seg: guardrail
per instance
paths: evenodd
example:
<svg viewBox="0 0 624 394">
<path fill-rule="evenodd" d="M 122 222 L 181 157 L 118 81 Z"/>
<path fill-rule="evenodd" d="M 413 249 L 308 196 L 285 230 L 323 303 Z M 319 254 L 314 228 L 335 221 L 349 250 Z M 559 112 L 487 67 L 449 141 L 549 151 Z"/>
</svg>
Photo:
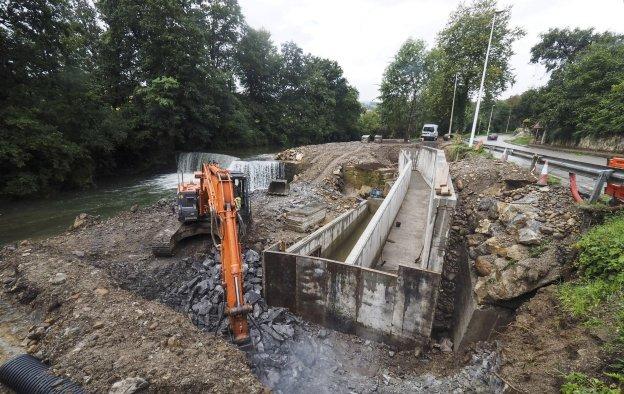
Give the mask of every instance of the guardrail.
<svg viewBox="0 0 624 394">
<path fill-rule="evenodd" d="M 587 163 L 542 154 L 538 154 L 518 148 L 511 148 L 485 143 L 484 146 L 487 149 L 502 152 L 506 149 L 509 155 L 521 157 L 531 160 L 531 169 L 533 170 L 536 164 L 548 161 L 549 166 L 552 166 L 568 172 L 571 179 L 575 177 L 577 173 L 595 179 L 593 190 L 589 195 L 589 202 L 593 202 L 597 201 L 603 191 L 606 182 L 624 182 L 624 170 L 613 169 L 606 166 Z M 579 190 L 572 190 L 573 194 Z M 576 183 L 571 181 L 571 184 Z"/>
</svg>

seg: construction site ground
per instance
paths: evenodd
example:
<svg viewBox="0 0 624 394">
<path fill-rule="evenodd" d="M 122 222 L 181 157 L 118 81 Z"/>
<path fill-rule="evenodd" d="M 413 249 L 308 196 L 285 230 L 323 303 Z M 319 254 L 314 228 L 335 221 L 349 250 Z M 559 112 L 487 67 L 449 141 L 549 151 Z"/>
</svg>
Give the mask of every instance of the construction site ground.
<svg viewBox="0 0 624 394">
<path fill-rule="evenodd" d="M 30 353 L 50 364 L 54 373 L 80 384 L 89 392 L 107 392 L 117 382 L 144 382 L 136 389 L 151 392 L 261 392 L 268 388 L 278 392 L 407 392 L 498 391 L 505 385 L 504 379 L 513 380 L 520 387 L 522 374 L 503 360 L 530 358 L 534 369 L 550 365 L 552 353 L 566 348 L 564 343 L 550 352 L 523 346 L 526 330 L 551 327 L 554 335 L 564 330 L 561 326 L 542 324 L 544 308 L 540 307 L 550 293 L 542 293 L 521 310 L 524 320 L 500 336 L 501 341 L 471 346 L 457 354 L 451 353 L 445 338 L 436 338 L 423 349 L 399 349 L 333 331 L 303 321 L 295 324 L 295 333 L 270 350 L 246 353 L 230 343 L 228 337 L 201 329 L 171 295 L 192 278 L 191 265 L 210 257 L 211 243 L 209 237 L 192 239 L 183 243 L 173 258 L 154 258 L 149 247 L 152 237 L 165 226 L 176 226 L 173 198 L 147 207 L 130 210 L 108 219 L 84 218 L 78 227 L 60 235 L 36 242 L 26 241 L 4 247 L 0 255 L 0 363 L 19 353 Z M 288 196 L 270 196 L 260 190 L 252 194 L 253 223 L 247 230 L 244 248 L 259 251 L 278 240 L 291 244 L 306 235 L 284 227 L 284 216 L 288 211 L 313 202 L 322 203 L 327 209 L 325 223 L 357 204 L 357 196 L 341 183 L 340 169 L 348 164 L 377 163 L 386 167 L 395 166 L 399 152 L 406 144 L 366 144 L 351 142 L 299 147 L 298 171 Z M 560 381 L 558 377 L 544 383 L 544 390 L 552 391 Z M 271 364 L 279 355 L 284 361 L 277 367 Z M 580 337 L 569 338 L 577 345 Z"/>
</svg>

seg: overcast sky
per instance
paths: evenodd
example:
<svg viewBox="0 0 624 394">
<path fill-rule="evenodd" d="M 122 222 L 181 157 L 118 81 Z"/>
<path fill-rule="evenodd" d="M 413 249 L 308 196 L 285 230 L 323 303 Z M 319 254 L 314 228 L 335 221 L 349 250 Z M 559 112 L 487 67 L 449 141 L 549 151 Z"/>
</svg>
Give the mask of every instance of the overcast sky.
<svg viewBox="0 0 624 394">
<path fill-rule="evenodd" d="M 433 46 L 436 34 L 444 27 L 449 15 L 460 2 L 455 0 L 238 0 L 248 23 L 255 28 L 263 27 L 271 33 L 274 43 L 278 45 L 286 41 L 294 41 L 307 52 L 335 60 L 341 65 L 347 78 L 359 90 L 361 102 L 376 99 L 383 71 L 401 45 L 408 37 L 421 38 Z M 529 88 L 543 85 L 549 79 L 541 66 L 529 64 L 530 49 L 538 40 L 539 34 L 551 27 L 593 27 L 600 31 L 607 30 L 624 33 L 624 0 L 498 0 L 501 5 L 513 4 L 512 15 L 512 24 L 522 27 L 527 33 L 525 37 L 515 43 L 512 63 L 516 76 L 516 82 L 502 97 L 522 92 Z"/>
</svg>

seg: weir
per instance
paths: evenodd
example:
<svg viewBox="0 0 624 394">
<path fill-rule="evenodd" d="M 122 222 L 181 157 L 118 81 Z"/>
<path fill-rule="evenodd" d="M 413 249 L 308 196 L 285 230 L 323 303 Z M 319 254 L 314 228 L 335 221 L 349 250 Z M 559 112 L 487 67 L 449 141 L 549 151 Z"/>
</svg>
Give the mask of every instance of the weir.
<svg viewBox="0 0 624 394">
<path fill-rule="evenodd" d="M 195 171 L 200 171 L 202 163 L 216 162 L 222 167 L 230 170 L 234 172 L 244 173 L 247 177 L 250 191 L 261 190 L 267 190 L 272 180 L 281 179 L 285 177 L 285 171 L 284 164 L 276 160 L 244 160 L 234 156 L 224 154 L 205 152 L 186 152 L 180 154 L 178 158 L 178 173 L 184 174 L 185 179 L 189 177 Z"/>
<path fill-rule="evenodd" d="M 334 329 L 390 343 L 424 344 L 431 334 L 450 219 L 456 200 L 443 151 L 426 147 L 413 151 L 402 151 L 399 158 L 399 172 L 385 199 L 370 199 L 361 203 L 287 249 L 278 243 L 266 249 L 263 254 L 265 298 L 269 305 L 285 307 L 307 319 Z"/>
</svg>

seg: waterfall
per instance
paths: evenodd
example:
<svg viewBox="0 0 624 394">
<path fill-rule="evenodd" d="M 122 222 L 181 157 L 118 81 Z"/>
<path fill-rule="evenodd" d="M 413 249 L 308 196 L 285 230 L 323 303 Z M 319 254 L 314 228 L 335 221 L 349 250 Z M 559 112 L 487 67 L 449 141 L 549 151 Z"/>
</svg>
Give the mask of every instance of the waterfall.
<svg viewBox="0 0 624 394">
<path fill-rule="evenodd" d="M 273 160 L 252 160 L 248 161 L 240 160 L 235 160 L 229 166 L 230 171 L 243 173 L 247 176 L 250 191 L 267 189 L 271 181 L 277 179 L 284 178 L 284 168 L 283 163 Z"/>
<path fill-rule="evenodd" d="M 178 173 L 182 172 L 184 174 L 191 174 L 195 171 L 200 170 L 203 163 L 214 162 L 218 163 L 223 168 L 228 168 L 234 161 L 239 160 L 239 158 L 224 154 L 201 152 L 186 152 L 180 154 L 178 158 Z"/>
<path fill-rule="evenodd" d="M 240 172 L 247 175 L 250 191 L 267 189 L 271 181 L 285 176 L 283 163 L 273 160 L 242 160 L 236 157 L 224 154 L 201 152 L 186 152 L 180 154 L 178 158 L 178 173 L 184 174 L 185 181 L 192 180 L 192 173 L 201 169 L 202 163 L 214 162 L 218 163 L 220 167 L 228 169 L 234 172 Z M 260 155 L 253 158 L 255 159 L 267 157 L 272 157 L 272 155 Z"/>
</svg>

